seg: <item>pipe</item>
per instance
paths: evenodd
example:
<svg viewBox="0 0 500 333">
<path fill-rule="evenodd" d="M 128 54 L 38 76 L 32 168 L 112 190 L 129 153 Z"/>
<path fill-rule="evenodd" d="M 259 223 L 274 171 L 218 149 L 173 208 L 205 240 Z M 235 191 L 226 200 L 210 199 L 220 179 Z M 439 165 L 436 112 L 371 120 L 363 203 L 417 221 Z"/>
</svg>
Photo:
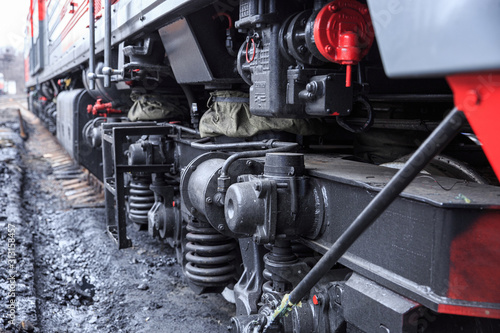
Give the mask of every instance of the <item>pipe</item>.
<svg viewBox="0 0 500 333">
<path fill-rule="evenodd" d="M 199 131 L 192 129 L 191 128 L 175 124 L 165 123 L 163 123 L 158 125 L 163 126 L 176 129 L 180 131 L 183 131 L 191 134 L 198 135 L 199 135 Z"/>
<path fill-rule="evenodd" d="M 95 25 L 94 0 L 89 0 L 89 53 L 89 73 L 88 71 L 89 88 L 91 91 L 95 89 L 95 51 Z"/>
<path fill-rule="evenodd" d="M 281 304 L 269 318 L 264 331 L 271 326 L 277 317 L 286 313 L 306 295 L 311 289 L 333 266 L 349 248 L 362 234 L 385 210 L 411 182 L 418 174 L 432 159 L 436 155 L 459 133 L 466 120 L 465 115 L 455 107 L 446 118 L 430 135 L 412 156 L 404 166 L 378 194 L 358 216 L 355 220 L 342 234 L 320 260 L 293 290 L 289 295 L 285 295 Z"/>
<path fill-rule="evenodd" d="M 374 94 L 372 95 L 368 94 L 367 97 L 370 101 L 377 102 L 385 102 L 389 101 L 394 102 L 399 102 L 412 103 L 416 102 L 425 103 L 431 103 L 438 102 L 447 103 L 445 102 L 452 103 L 453 101 L 453 94 Z"/>
<path fill-rule="evenodd" d="M 224 163 L 221 169 L 221 173 L 220 177 L 227 177 L 228 173 L 228 170 L 232 163 L 237 160 L 242 158 L 257 157 L 264 156 L 268 153 L 279 152 L 284 152 L 292 150 L 298 147 L 297 143 L 282 142 L 274 141 L 270 140 L 270 149 L 263 150 L 259 151 L 248 151 L 234 154 L 229 157 Z"/>
<path fill-rule="evenodd" d="M 50 79 L 50 82 L 54 91 L 54 97 L 57 97 L 58 93 L 59 95 L 60 90 L 60 86 L 58 86 L 55 82 L 53 78 L 51 81 Z"/>
<path fill-rule="evenodd" d="M 221 144 L 207 144 L 203 143 L 211 138 L 204 138 L 199 140 L 198 140 L 191 143 L 191 147 L 202 150 L 217 150 L 240 149 L 254 148 L 257 149 L 268 149 L 282 147 L 295 147 L 299 145 L 295 143 L 282 142 L 271 140 L 258 141 L 252 142 L 241 142 Z M 269 151 L 264 151 L 265 153 Z"/>
<path fill-rule="evenodd" d="M 272 14 L 276 12 L 276 0 L 270 0 L 269 5 L 269 13 Z"/>
<path fill-rule="evenodd" d="M 234 154 L 229 157 L 222 165 L 220 175 L 217 180 L 218 185 L 216 190 L 223 195 L 220 196 L 220 202 L 224 203 L 225 194 L 227 191 L 229 186 L 228 182 L 230 178 L 228 172 L 231 165 L 237 160 L 242 158 L 259 157 L 264 156 L 268 153 L 281 152 L 285 152 L 293 150 L 299 146 L 297 143 L 279 142 L 274 142 L 273 140 L 269 140 L 271 149 L 256 151 L 247 151 Z M 272 148 L 273 146 L 277 146 L 276 148 Z"/>
<path fill-rule="evenodd" d="M 220 175 L 218 178 L 218 192 L 222 193 L 222 198 L 221 202 L 224 202 L 224 195 L 230 185 L 226 183 L 229 179 L 228 171 L 231 165 L 237 160 L 242 158 L 259 157 L 264 156 L 268 153 L 279 152 L 286 152 L 298 148 L 299 144 L 295 143 L 275 141 L 271 139 L 271 140 L 260 142 L 240 143 L 230 144 L 208 145 L 211 147 L 216 146 L 227 148 L 235 146 L 239 148 L 246 147 L 266 147 L 269 149 L 254 151 L 247 151 L 233 154 L 225 160 L 221 168 Z"/>
<path fill-rule="evenodd" d="M 191 147 L 202 150 L 219 150 L 234 149 L 257 148 L 262 148 L 262 149 L 266 148 L 266 142 L 268 141 L 248 142 L 229 143 L 225 144 L 207 144 L 201 143 L 206 139 L 210 138 L 206 138 L 191 143 Z"/>
<path fill-rule="evenodd" d="M 111 56 L 111 0 L 105 0 L 105 10 L 104 14 L 105 18 L 105 26 L 104 47 L 104 68 L 106 67 L 110 68 Z M 110 85 L 111 73 L 107 72 L 109 73 L 104 73 L 104 87 L 108 88 Z"/>
</svg>

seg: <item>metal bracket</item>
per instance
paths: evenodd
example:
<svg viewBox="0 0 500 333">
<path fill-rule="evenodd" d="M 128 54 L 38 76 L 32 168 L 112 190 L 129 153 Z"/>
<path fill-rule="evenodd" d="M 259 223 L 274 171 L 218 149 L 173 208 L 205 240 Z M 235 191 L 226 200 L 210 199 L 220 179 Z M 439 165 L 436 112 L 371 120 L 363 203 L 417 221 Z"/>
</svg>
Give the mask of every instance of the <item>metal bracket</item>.
<svg viewBox="0 0 500 333">
<path fill-rule="evenodd" d="M 153 122 L 146 122 L 144 123 L 107 123 L 102 125 L 103 136 L 103 164 L 104 172 L 103 176 L 105 192 L 107 231 L 110 236 L 118 245 L 119 249 L 127 248 L 132 246 L 132 242 L 127 236 L 126 226 L 125 183 L 124 174 L 131 172 L 168 172 L 172 166 L 168 164 L 160 165 L 128 165 L 124 147 L 128 142 L 128 136 L 157 135 L 168 135 L 171 127 L 158 126 Z"/>
</svg>

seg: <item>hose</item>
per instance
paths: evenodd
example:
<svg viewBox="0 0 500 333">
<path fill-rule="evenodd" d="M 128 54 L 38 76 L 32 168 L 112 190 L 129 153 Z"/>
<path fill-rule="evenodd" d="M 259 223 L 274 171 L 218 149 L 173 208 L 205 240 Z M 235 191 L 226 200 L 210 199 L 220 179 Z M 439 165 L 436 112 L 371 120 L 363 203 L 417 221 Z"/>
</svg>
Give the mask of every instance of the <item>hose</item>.
<svg viewBox="0 0 500 333">
<path fill-rule="evenodd" d="M 231 155 L 224 163 L 221 169 L 221 173 L 220 177 L 227 177 L 228 173 L 228 170 L 232 163 L 239 159 L 244 158 L 265 156 L 268 153 L 279 152 L 283 152 L 290 151 L 298 147 L 297 143 L 282 142 L 269 140 L 270 149 L 263 150 L 257 151 L 250 151 L 238 153 Z"/>
<path fill-rule="evenodd" d="M 367 120 L 361 126 L 357 127 L 353 127 L 345 122 L 343 116 L 337 116 L 336 118 L 338 125 L 350 132 L 355 133 L 361 133 L 365 132 L 370 129 L 374 122 L 373 113 L 373 109 L 367 98 L 361 95 L 356 98 L 355 103 L 359 103 L 363 105 L 367 112 Z"/>
</svg>

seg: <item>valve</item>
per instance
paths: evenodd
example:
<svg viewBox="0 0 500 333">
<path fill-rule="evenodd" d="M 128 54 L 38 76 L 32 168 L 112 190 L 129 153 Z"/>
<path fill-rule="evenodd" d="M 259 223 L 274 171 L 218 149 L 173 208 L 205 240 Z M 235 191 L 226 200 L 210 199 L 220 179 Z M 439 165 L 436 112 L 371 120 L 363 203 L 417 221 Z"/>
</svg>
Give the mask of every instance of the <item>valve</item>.
<svg viewBox="0 0 500 333">
<path fill-rule="evenodd" d="M 281 52 L 291 63 L 295 60 L 300 63 L 315 66 L 328 61 L 337 63 L 346 66 L 346 87 L 351 87 L 351 66 L 360 62 L 363 57 L 367 55 L 374 39 L 374 31 L 367 6 L 355 0 L 334 0 L 316 12 L 304 11 L 288 18 L 282 26 L 280 32 L 280 46 Z"/>
<path fill-rule="evenodd" d="M 90 105 L 90 103 L 87 107 L 87 112 L 90 114 L 95 115 L 102 114 L 106 116 L 113 113 L 117 114 L 121 114 L 122 112 L 123 111 L 113 108 L 115 107 L 112 102 L 106 103 L 102 103 L 102 99 L 98 99 L 95 104 L 96 105 Z"/>
<path fill-rule="evenodd" d="M 335 0 L 322 8 L 317 15 L 314 22 L 314 41 L 318 50 L 325 59 L 342 65 L 346 65 L 346 87 L 350 87 L 351 83 L 351 66 L 357 64 L 368 52 L 374 40 L 374 34 L 373 27 L 367 6 L 354 0 Z"/>
</svg>

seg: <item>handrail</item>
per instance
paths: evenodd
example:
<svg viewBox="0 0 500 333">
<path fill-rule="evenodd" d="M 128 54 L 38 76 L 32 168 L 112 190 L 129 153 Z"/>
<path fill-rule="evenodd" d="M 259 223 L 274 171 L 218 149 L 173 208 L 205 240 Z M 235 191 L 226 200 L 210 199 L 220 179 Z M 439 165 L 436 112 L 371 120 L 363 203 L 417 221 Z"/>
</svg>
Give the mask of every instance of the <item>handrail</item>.
<svg viewBox="0 0 500 333">
<path fill-rule="evenodd" d="M 105 0 L 105 10 L 104 14 L 105 18 L 105 26 L 104 47 L 104 68 L 110 68 L 111 52 L 111 0 Z M 111 78 L 111 73 L 108 72 L 106 73 L 103 72 L 104 76 L 104 87 L 106 88 L 110 86 Z"/>
<path fill-rule="evenodd" d="M 95 25 L 94 0 L 89 0 L 89 35 L 90 33 L 89 40 L 89 73 L 88 71 L 89 89 L 91 90 L 95 90 L 95 82 L 96 76 L 94 72 L 95 70 Z"/>
</svg>

